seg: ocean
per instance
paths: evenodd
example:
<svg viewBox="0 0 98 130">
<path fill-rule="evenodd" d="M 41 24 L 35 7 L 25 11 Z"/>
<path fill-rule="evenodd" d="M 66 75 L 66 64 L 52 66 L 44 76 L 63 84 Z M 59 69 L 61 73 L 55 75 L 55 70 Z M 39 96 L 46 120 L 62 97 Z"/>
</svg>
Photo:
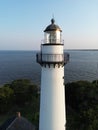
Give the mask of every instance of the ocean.
<svg viewBox="0 0 98 130">
<path fill-rule="evenodd" d="M 14 80 L 19 79 L 30 79 L 33 83 L 38 85 L 40 86 L 41 68 L 39 64 L 37 63 L 36 62 L 36 52 L 38 51 L 0 51 L 0 85 L 2 85 L 6 83 L 9 83 Z M 70 61 L 65 66 L 65 83 L 81 80 L 85 80 L 92 81 L 96 79 L 98 79 L 98 51 L 92 50 L 68 50 L 65 52 L 69 53 L 70 57 Z"/>
</svg>

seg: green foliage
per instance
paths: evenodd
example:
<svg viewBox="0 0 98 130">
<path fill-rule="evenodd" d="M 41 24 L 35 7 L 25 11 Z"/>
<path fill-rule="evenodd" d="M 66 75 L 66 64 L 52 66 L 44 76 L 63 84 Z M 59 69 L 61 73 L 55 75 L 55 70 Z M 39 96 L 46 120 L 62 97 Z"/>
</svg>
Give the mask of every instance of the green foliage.
<svg viewBox="0 0 98 130">
<path fill-rule="evenodd" d="M 98 86 L 94 83 L 96 82 L 91 83 L 87 81 L 77 81 L 79 82 L 75 82 L 66 84 L 66 95 L 67 111 L 67 130 L 73 129 L 73 130 L 77 129 L 82 130 L 96 130 L 98 127 L 98 104 L 97 106 L 98 102 Z"/>
<path fill-rule="evenodd" d="M 11 106 L 14 92 L 13 91 L 11 88 L 7 87 L 4 87 L 0 88 L 0 113 L 3 113 L 8 111 Z"/>
<path fill-rule="evenodd" d="M 66 98 L 66 103 L 67 109 L 66 107 L 67 115 L 67 119 L 66 130 L 97 130 L 98 128 L 98 85 L 96 81 L 96 80 L 92 82 L 93 83 L 86 81 L 82 81 L 74 82 L 66 84 L 66 92 L 65 90 Z M 22 114 L 24 116 L 36 125 L 38 129 L 39 119 L 39 96 L 40 98 L 39 92 L 39 88 L 35 85 L 31 84 L 31 83 L 29 80 L 25 79 L 18 79 L 20 80 L 15 80 L 11 83 L 10 84 L 6 84 L 2 87 L 0 89 L 0 112 L 1 114 L 5 112 L 7 112 L 11 114 L 15 114 L 19 110 Z"/>
<path fill-rule="evenodd" d="M 18 106 L 22 106 L 26 104 L 24 103 L 27 103 L 33 100 L 31 99 L 36 96 L 34 95 L 37 95 L 38 89 L 36 85 L 32 85 L 29 80 L 25 79 L 18 79 L 20 80 L 15 80 L 11 83 L 10 87 L 14 90 L 14 103 L 18 105 Z"/>
<path fill-rule="evenodd" d="M 18 111 L 20 111 L 24 117 L 28 117 L 26 118 L 28 119 L 37 125 L 38 125 L 38 116 L 37 116 L 39 112 L 39 95 L 38 91 L 39 91 L 37 86 L 32 84 L 31 83 L 29 80 L 25 79 L 18 79 L 20 80 L 15 80 L 11 83 L 10 84 L 6 84 L 1 88 L 0 89 L 0 114 L 5 113 L 3 112 L 7 112 L 11 115 L 10 116 L 14 114 Z"/>
</svg>

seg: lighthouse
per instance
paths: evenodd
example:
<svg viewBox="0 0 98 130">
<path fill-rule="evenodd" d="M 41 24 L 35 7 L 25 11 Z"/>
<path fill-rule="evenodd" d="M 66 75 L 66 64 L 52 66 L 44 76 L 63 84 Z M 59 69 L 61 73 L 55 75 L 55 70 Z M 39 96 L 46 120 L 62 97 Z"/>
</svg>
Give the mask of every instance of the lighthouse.
<svg viewBox="0 0 98 130">
<path fill-rule="evenodd" d="M 66 118 L 65 101 L 65 97 L 64 78 L 64 65 L 68 62 L 69 58 L 69 55 L 66 53 L 64 53 L 64 42 L 62 42 L 62 32 L 61 28 L 57 25 L 55 24 L 55 20 L 53 19 L 51 19 L 51 23 L 49 26 L 48 25 L 44 31 L 44 40 L 42 44 L 41 45 L 41 49 L 39 53 L 37 53 L 36 58 L 37 62 L 41 65 L 41 87 L 40 106 L 40 111 L 39 126 L 39 130 L 66 130 Z"/>
</svg>

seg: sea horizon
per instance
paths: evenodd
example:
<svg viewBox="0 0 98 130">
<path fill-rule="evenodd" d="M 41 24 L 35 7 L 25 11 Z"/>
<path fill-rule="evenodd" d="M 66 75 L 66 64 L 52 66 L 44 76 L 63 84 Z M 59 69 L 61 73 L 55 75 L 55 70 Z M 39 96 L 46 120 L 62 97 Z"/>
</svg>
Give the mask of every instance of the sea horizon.
<svg viewBox="0 0 98 130">
<path fill-rule="evenodd" d="M 94 48 L 94 49 L 89 48 L 91 49 L 87 48 L 89 49 L 68 49 L 64 48 L 64 50 L 73 51 L 98 51 L 98 49 Z M 35 49 L 37 50 L 34 49 L 28 50 L 22 49 L 24 50 L 20 49 L 15 49 L 17 50 L 11 49 L 4 49 L 0 50 L 1 51 L 40 51 L 40 49 Z"/>
<path fill-rule="evenodd" d="M 9 83 L 14 80 L 24 78 L 30 79 L 35 84 L 40 85 L 41 69 L 40 65 L 37 63 L 36 62 L 36 52 L 40 51 L 38 50 L 0 50 L 0 85 L 2 85 L 6 83 Z M 65 83 L 70 82 L 81 80 L 85 80 L 92 81 L 98 79 L 97 76 L 98 78 L 98 61 L 97 63 L 98 57 L 98 50 L 96 49 L 80 49 L 82 50 L 76 49 L 66 49 L 63 51 L 65 51 L 70 54 L 70 59 L 68 64 L 66 65 L 65 66 Z"/>
</svg>

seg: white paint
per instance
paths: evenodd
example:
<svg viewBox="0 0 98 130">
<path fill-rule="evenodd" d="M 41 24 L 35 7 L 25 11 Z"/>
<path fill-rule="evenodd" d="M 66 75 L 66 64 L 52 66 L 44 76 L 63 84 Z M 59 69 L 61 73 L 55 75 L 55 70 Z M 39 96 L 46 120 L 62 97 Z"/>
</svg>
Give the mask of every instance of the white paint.
<svg viewBox="0 0 98 130">
<path fill-rule="evenodd" d="M 45 45 L 47 46 L 43 45 L 41 46 L 42 52 L 42 54 L 63 54 L 63 45 Z"/>
<path fill-rule="evenodd" d="M 47 64 L 47 67 L 42 67 L 41 78 L 41 96 L 40 115 L 40 119 L 39 130 L 65 130 L 65 126 L 66 122 L 65 117 L 65 104 L 64 83 L 63 85 L 64 81 L 63 77 L 64 75 L 64 67 L 59 67 L 61 68 L 55 67 L 55 68 L 51 66 L 50 69 Z"/>
</svg>

